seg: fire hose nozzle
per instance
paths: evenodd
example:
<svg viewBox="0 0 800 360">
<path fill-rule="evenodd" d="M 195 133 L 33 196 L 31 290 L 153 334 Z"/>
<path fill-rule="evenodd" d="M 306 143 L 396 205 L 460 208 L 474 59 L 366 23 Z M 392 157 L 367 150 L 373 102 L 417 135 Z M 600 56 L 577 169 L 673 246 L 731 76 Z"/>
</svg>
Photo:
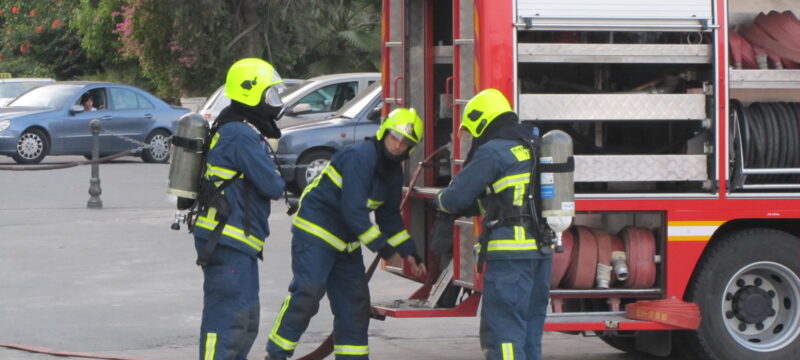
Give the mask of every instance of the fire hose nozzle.
<svg viewBox="0 0 800 360">
<path fill-rule="evenodd" d="M 185 222 L 186 218 L 186 215 L 181 213 L 180 211 L 177 211 L 174 216 L 174 219 L 171 225 L 171 229 L 176 231 L 180 230 L 180 224 L 181 222 Z"/>
<path fill-rule="evenodd" d="M 624 281 L 628 279 L 629 274 L 629 270 L 626 261 L 626 255 L 624 251 L 613 251 L 612 254 L 612 263 L 613 271 L 616 277 L 620 281 Z"/>
</svg>

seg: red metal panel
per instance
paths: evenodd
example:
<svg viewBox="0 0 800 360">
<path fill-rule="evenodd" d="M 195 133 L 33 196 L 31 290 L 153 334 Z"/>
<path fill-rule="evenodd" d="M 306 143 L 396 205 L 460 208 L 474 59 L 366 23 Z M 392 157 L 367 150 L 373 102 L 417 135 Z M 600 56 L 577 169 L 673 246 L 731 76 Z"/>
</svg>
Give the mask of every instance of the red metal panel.
<svg viewBox="0 0 800 360">
<path fill-rule="evenodd" d="M 381 50 L 382 64 L 381 70 L 382 92 L 382 98 L 387 98 L 391 96 L 390 91 L 390 73 L 390 49 L 385 44 L 390 41 L 390 0 L 382 0 L 382 25 L 381 30 L 382 46 Z M 384 103 L 382 109 L 382 116 L 385 117 L 388 115 L 390 107 L 388 103 Z"/>
<path fill-rule="evenodd" d="M 476 79 L 475 86 L 475 92 L 488 88 L 495 88 L 503 92 L 513 107 L 515 98 L 513 73 L 516 66 L 515 52 L 513 10 L 514 2 L 510 1 L 482 0 L 475 0 L 475 53 L 476 63 L 475 75 Z"/>
</svg>

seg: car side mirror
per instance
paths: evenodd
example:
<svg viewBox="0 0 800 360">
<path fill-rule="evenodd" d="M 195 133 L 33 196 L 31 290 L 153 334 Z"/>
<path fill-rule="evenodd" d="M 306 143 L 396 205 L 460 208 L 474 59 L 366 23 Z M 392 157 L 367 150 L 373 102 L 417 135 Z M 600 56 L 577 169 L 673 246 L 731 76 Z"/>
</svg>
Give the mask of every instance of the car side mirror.
<svg viewBox="0 0 800 360">
<path fill-rule="evenodd" d="M 80 105 L 72 105 L 69 110 L 70 115 L 74 115 L 78 113 L 80 113 L 84 111 L 84 107 Z"/>
<path fill-rule="evenodd" d="M 377 106 L 368 114 L 367 119 L 374 122 L 379 122 L 381 115 L 382 110 L 382 106 Z"/>
<path fill-rule="evenodd" d="M 289 110 L 286 114 L 290 116 L 294 116 L 299 115 L 313 111 L 312 110 L 312 108 L 310 104 L 305 103 L 301 103 L 296 105 Z"/>
</svg>

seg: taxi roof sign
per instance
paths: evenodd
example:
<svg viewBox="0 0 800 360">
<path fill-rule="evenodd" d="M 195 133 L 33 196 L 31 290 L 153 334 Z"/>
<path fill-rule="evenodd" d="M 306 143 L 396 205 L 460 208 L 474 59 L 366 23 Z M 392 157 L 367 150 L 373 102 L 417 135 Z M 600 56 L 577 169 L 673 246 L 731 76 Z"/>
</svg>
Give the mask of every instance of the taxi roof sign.
<svg viewBox="0 0 800 360">
<path fill-rule="evenodd" d="M 10 73 L 0 73 L 0 79 L 12 78 L 12 74 Z"/>
</svg>

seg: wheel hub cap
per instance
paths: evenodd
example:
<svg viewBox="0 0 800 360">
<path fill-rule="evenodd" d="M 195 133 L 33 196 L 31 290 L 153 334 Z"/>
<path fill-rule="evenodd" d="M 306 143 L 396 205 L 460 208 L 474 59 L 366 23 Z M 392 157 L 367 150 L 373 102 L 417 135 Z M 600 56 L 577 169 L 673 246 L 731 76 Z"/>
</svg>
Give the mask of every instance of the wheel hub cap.
<svg viewBox="0 0 800 360">
<path fill-rule="evenodd" d="M 746 323 L 753 324 L 761 323 L 772 314 L 774 315 L 774 310 L 772 307 L 772 300 L 768 292 L 756 286 L 745 286 L 736 293 L 733 302 L 733 312 L 738 319 Z"/>
</svg>

